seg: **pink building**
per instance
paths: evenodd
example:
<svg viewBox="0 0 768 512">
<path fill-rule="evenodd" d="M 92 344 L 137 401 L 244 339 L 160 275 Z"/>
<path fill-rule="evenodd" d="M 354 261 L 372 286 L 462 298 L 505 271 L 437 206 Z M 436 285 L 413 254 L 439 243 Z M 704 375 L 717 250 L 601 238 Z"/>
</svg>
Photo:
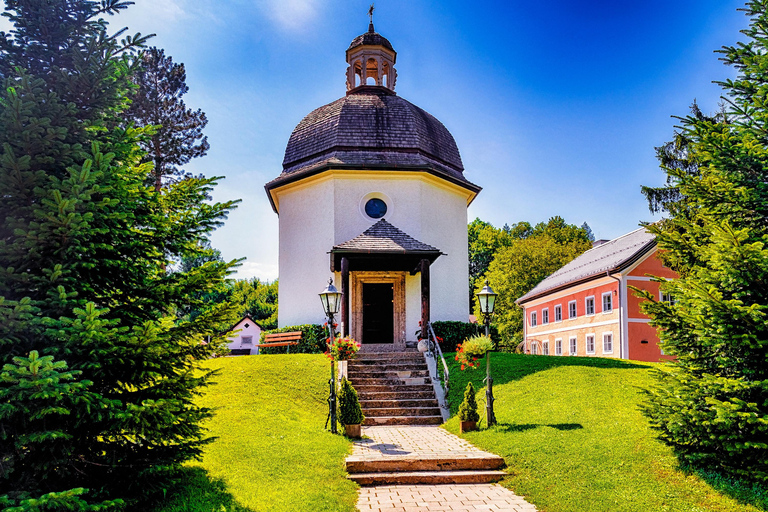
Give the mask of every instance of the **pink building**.
<svg viewBox="0 0 768 512">
<path fill-rule="evenodd" d="M 670 300 L 661 294 L 658 282 L 653 281 L 651 275 L 670 279 L 677 277 L 676 273 L 663 266 L 657 255 L 656 238 L 643 227 L 613 240 L 596 242 L 593 247 L 545 279 L 516 302 L 524 308 L 524 336 L 526 352 L 534 354 L 611 357 L 653 362 L 661 360 L 663 353 L 658 345 L 658 334 L 640 308 L 640 300 L 629 286 L 649 291 L 660 300 Z"/>
</svg>

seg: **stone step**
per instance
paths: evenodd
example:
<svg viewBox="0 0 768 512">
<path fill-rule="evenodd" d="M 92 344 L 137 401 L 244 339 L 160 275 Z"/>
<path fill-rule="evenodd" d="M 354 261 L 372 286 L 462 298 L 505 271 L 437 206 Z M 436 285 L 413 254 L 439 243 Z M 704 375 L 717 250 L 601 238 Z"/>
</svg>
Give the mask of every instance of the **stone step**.
<svg viewBox="0 0 768 512">
<path fill-rule="evenodd" d="M 371 408 L 363 407 L 363 413 L 367 416 L 440 416 L 440 407 L 373 407 Z"/>
<path fill-rule="evenodd" d="M 435 408 L 439 408 L 439 405 L 436 399 L 431 397 L 424 399 L 391 399 L 369 400 L 360 400 L 361 407 L 365 409 L 384 408 L 393 408 L 397 407 L 408 408 L 421 408 L 426 407 Z"/>
<path fill-rule="evenodd" d="M 367 371 L 363 370 L 349 371 L 347 377 L 351 382 L 361 379 L 369 379 L 373 378 L 380 379 L 397 379 L 423 377 L 428 377 L 429 375 L 428 369 L 399 370 L 388 369 L 380 371 Z"/>
<path fill-rule="evenodd" d="M 379 353 L 367 352 L 358 352 L 352 361 L 356 362 L 367 361 L 396 361 L 405 360 L 424 361 L 424 355 L 416 351 L 411 352 L 383 352 Z"/>
<path fill-rule="evenodd" d="M 349 379 L 356 391 L 359 387 L 370 386 L 407 386 L 426 385 L 430 384 L 430 379 L 426 377 L 400 378 L 392 377 L 388 377 L 384 378 L 359 378 Z"/>
<path fill-rule="evenodd" d="M 423 391 L 360 391 L 358 388 L 358 397 L 361 402 L 364 400 L 368 401 L 395 400 L 410 400 L 431 399 L 435 399 L 434 391 L 430 385 L 430 389 Z"/>
<path fill-rule="evenodd" d="M 427 484 L 431 485 L 442 484 L 454 484 L 487 483 L 495 482 L 501 479 L 507 474 L 503 471 L 467 470 L 465 471 L 429 471 L 395 472 L 361 473 L 351 474 L 346 477 L 362 486 L 409 484 Z"/>
<path fill-rule="evenodd" d="M 415 363 L 396 363 L 388 364 L 384 363 L 376 364 L 348 364 L 348 373 L 357 372 L 372 372 L 391 371 L 414 370 L 421 370 L 428 369 L 427 365 L 423 362 L 419 363 L 413 362 Z"/>
<path fill-rule="evenodd" d="M 502 457 L 485 452 L 470 452 L 455 456 L 448 455 L 442 456 L 417 457 L 413 456 L 395 456 L 384 458 L 370 458 L 351 456 L 346 459 L 346 469 L 348 473 L 376 473 L 399 472 L 430 471 L 454 471 L 477 470 L 498 470 L 505 467 L 505 463 Z"/>
<path fill-rule="evenodd" d="M 363 408 L 363 412 L 365 416 L 370 417 L 397 416 L 440 416 L 441 413 L 439 407 L 416 407 L 412 408 L 402 407 L 394 407 L 390 408 Z"/>
<path fill-rule="evenodd" d="M 427 392 L 432 393 L 432 398 L 434 395 L 434 389 L 431 385 L 423 384 L 404 385 L 400 384 L 393 385 L 389 384 L 383 385 L 380 384 L 376 385 L 360 385 L 353 382 L 353 386 L 359 394 L 357 395 L 366 394 L 372 392 Z"/>
<path fill-rule="evenodd" d="M 442 416 L 439 415 L 435 416 L 367 416 L 363 423 L 364 426 L 380 425 L 440 425 L 443 423 Z"/>
<path fill-rule="evenodd" d="M 360 360 L 357 359 L 348 361 L 347 365 L 351 368 L 366 368 L 374 366 L 398 366 L 421 365 L 426 365 L 426 360 L 422 357 L 417 358 L 393 359 L 382 359 Z"/>
</svg>

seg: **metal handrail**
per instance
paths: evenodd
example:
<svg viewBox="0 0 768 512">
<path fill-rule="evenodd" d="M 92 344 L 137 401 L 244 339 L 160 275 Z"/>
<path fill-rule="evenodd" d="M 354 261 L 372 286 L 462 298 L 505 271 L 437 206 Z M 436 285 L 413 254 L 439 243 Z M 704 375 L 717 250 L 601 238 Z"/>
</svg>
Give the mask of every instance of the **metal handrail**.
<svg viewBox="0 0 768 512">
<path fill-rule="evenodd" d="M 449 384 L 449 369 L 433 329 L 431 322 L 427 322 L 428 332 L 428 342 L 430 351 L 436 359 L 438 355 L 443 364 L 444 376 L 444 381 L 443 388 L 447 395 Z"/>
</svg>

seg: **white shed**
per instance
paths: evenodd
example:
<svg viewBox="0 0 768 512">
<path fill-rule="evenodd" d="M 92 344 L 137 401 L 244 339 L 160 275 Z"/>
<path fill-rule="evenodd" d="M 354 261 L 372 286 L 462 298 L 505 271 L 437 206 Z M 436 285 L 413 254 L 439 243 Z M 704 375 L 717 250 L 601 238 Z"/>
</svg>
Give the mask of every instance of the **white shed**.
<svg viewBox="0 0 768 512">
<path fill-rule="evenodd" d="M 262 329 L 248 314 L 238 322 L 230 329 L 235 333 L 228 337 L 230 341 L 228 348 L 234 352 L 233 355 L 239 355 L 258 354 L 258 347 Z"/>
</svg>

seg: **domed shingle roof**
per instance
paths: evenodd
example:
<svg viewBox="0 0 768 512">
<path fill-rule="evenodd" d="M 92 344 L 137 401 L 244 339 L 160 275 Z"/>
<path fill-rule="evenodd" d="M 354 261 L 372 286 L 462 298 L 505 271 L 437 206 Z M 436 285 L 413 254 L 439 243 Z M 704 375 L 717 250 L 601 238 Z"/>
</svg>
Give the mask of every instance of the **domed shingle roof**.
<svg viewBox="0 0 768 512">
<path fill-rule="evenodd" d="M 372 24 L 368 32 L 356 37 L 351 43 L 347 51 L 351 50 L 359 46 L 366 45 L 380 45 L 394 52 L 395 51 L 389 40 L 373 30 Z"/>
<path fill-rule="evenodd" d="M 455 140 L 446 128 L 435 117 L 383 87 L 358 87 L 343 98 L 315 110 L 305 117 L 293 131 L 286 148 L 282 174 L 275 182 L 296 174 L 306 174 L 322 168 L 334 168 L 427 170 L 474 187 L 463 177 L 463 165 Z"/>
</svg>

